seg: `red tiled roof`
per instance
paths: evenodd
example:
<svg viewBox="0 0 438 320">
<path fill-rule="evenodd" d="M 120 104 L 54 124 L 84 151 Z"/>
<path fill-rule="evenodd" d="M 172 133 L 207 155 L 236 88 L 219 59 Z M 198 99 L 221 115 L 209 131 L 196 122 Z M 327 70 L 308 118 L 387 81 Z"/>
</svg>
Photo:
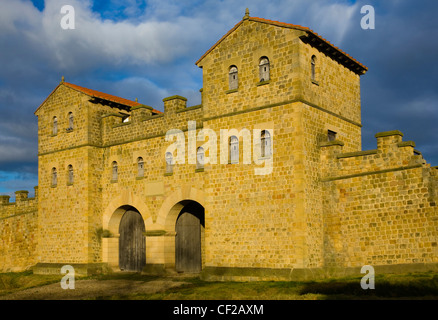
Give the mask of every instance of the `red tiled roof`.
<svg viewBox="0 0 438 320">
<path fill-rule="evenodd" d="M 366 71 L 368 70 L 367 67 L 362 64 L 349 55 L 338 48 L 309 28 L 298 25 L 271 20 L 255 17 L 249 17 L 248 20 L 251 21 L 263 23 L 283 27 L 304 31 L 313 36 L 317 38 L 327 44 L 328 46 L 337 51 L 358 65 Z M 195 64 L 198 65 L 201 60 L 207 55 L 216 47 L 230 34 L 240 26 L 245 20 L 241 20 L 206 52 Z"/>
<path fill-rule="evenodd" d="M 87 95 L 91 97 L 101 99 L 130 107 L 136 107 L 142 105 L 141 103 L 126 99 L 94 90 L 79 86 L 71 83 L 65 82 L 61 82 L 49 96 L 50 97 L 56 90 L 60 85 L 64 85 Z M 153 109 L 152 110 L 153 113 L 161 113 L 163 112 Z M 35 112 L 44 104 L 47 99 L 46 99 Z"/>
<path fill-rule="evenodd" d="M 108 94 L 94 90 L 83 87 L 73 84 L 65 82 L 63 82 L 63 84 L 71 88 L 79 91 L 90 96 L 91 97 L 102 99 L 108 101 L 114 102 L 118 104 L 125 105 L 131 107 L 136 107 L 142 105 L 141 103 L 126 99 L 116 96 Z M 160 111 L 153 109 L 152 112 L 157 113 L 161 113 Z"/>
</svg>

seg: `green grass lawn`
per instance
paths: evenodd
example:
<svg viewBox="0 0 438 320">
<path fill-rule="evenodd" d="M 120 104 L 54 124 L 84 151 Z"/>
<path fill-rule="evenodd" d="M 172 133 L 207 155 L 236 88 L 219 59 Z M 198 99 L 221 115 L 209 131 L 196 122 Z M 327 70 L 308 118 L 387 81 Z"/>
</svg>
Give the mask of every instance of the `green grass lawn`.
<svg viewBox="0 0 438 320">
<path fill-rule="evenodd" d="M 396 275 L 377 275 L 375 279 L 375 290 L 363 290 L 360 285 L 361 277 L 354 277 L 326 280 L 297 282 L 293 281 L 283 281 L 275 282 L 271 281 L 249 282 L 209 282 L 203 281 L 196 277 L 190 278 L 164 278 L 135 274 L 111 274 L 75 279 L 96 279 L 100 281 L 113 280 L 131 280 L 148 282 L 148 281 L 164 279 L 172 281 L 184 281 L 184 285 L 158 293 L 150 294 L 139 294 L 134 292 L 130 295 L 105 297 L 105 299 L 125 299 L 134 300 L 138 299 L 155 300 L 260 300 L 311 300 L 336 299 L 438 299 L 438 274 L 430 272 Z M 62 277 L 57 275 L 35 275 L 30 272 L 6 273 L 0 274 L 0 296 L 9 293 L 28 288 L 59 282 Z M 99 297 L 89 297 L 93 299 L 99 299 Z"/>
</svg>

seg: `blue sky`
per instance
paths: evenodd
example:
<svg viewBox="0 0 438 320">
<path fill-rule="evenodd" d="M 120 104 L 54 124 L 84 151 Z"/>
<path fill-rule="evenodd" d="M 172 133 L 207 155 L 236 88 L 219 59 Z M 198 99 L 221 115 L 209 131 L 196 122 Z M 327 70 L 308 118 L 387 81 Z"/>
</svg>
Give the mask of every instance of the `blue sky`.
<svg viewBox="0 0 438 320">
<path fill-rule="evenodd" d="M 60 81 L 62 75 L 66 76 L 66 81 L 133 100 L 137 98 L 142 102 L 162 111 L 162 98 L 177 94 L 188 97 L 188 105 L 200 104 L 199 90 L 202 86 L 202 71 L 193 63 L 243 17 L 246 6 L 251 10 L 249 15 L 307 26 L 367 66 L 370 71 L 361 78 L 363 150 L 376 148 L 375 132 L 399 129 L 405 134 L 404 140 L 413 140 L 429 164 L 438 166 L 438 64 L 434 61 L 438 56 L 438 2 L 434 0 L 415 1 L 411 0 L 361 0 L 357 1 L 337 0 L 244 0 L 240 1 L 228 0 L 126 0 L 95 1 L 89 0 L 1 0 L 0 6 L 0 194 L 14 195 L 15 190 L 29 190 L 31 195 L 37 183 L 37 119 L 33 113 Z M 376 13 L 376 30 L 364 30 L 360 28 L 360 8 L 364 5 L 373 5 Z M 61 7 L 66 4 L 73 5 L 76 15 L 76 30 L 64 30 L 60 27 Z"/>
</svg>

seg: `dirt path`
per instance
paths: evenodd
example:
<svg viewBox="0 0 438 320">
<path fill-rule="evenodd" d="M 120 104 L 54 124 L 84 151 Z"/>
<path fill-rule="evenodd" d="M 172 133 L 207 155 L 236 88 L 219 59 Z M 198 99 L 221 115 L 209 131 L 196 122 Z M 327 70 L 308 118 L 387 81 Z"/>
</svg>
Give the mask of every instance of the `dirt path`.
<svg viewBox="0 0 438 320">
<path fill-rule="evenodd" d="M 99 297 L 108 297 L 116 295 L 119 296 L 133 294 L 151 294 L 160 292 L 186 284 L 187 282 L 167 280 L 157 280 L 145 282 L 144 281 L 122 280 L 76 280 L 75 285 L 75 289 L 70 289 L 66 290 L 62 289 L 60 283 L 56 283 L 35 288 L 26 289 L 21 291 L 6 295 L 0 296 L 0 300 L 69 300 L 92 299 Z"/>
</svg>

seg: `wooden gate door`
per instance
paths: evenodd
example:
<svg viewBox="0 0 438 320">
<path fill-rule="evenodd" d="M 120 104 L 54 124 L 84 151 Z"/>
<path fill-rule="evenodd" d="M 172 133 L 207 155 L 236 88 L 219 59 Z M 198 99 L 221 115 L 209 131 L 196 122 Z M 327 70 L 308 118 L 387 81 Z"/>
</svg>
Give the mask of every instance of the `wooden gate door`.
<svg viewBox="0 0 438 320">
<path fill-rule="evenodd" d="M 139 212 L 129 210 L 125 212 L 121 220 L 119 230 L 120 235 L 119 242 L 119 266 L 122 271 L 142 271 L 146 263 L 146 254 L 145 235 L 144 237 L 145 228 L 143 220 Z"/>
<path fill-rule="evenodd" d="M 176 223 L 175 255 L 176 272 L 197 273 L 201 271 L 201 228 L 200 219 L 192 214 L 187 212 L 180 215 Z"/>
</svg>

